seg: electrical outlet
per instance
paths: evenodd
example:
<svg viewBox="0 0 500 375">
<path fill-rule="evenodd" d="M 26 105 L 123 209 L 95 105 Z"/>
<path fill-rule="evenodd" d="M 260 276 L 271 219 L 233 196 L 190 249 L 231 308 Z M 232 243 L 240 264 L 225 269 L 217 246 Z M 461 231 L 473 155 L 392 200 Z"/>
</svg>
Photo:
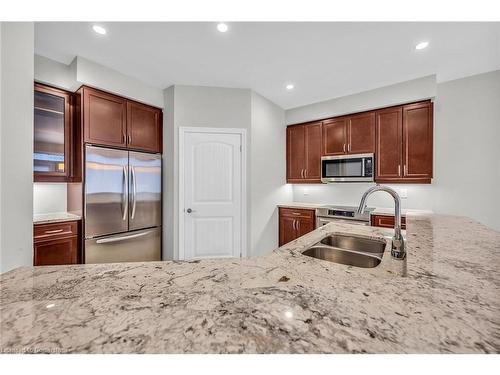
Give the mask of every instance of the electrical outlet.
<svg viewBox="0 0 500 375">
<path fill-rule="evenodd" d="M 406 188 L 402 188 L 400 189 L 399 190 L 399 194 L 402 200 L 403 199 L 407 199 L 408 197 L 408 192 Z"/>
</svg>

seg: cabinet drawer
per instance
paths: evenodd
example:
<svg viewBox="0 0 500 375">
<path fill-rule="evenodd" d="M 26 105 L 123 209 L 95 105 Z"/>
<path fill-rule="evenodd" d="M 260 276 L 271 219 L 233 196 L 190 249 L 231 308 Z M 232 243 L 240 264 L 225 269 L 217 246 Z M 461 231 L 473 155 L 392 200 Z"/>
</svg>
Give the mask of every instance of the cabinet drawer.
<svg viewBox="0 0 500 375">
<path fill-rule="evenodd" d="M 54 239 L 54 238 L 65 237 L 79 234 L 78 233 L 78 225 L 77 221 L 70 221 L 72 222 L 67 222 L 44 224 L 38 224 L 34 226 L 34 238 L 35 242 Z"/>
<path fill-rule="evenodd" d="M 279 208 L 279 212 L 280 216 L 292 217 L 299 218 L 303 218 L 314 219 L 315 217 L 315 210 L 307 209 L 283 208 Z"/>
<path fill-rule="evenodd" d="M 371 226 L 381 227 L 388 228 L 394 228 L 395 219 L 394 216 L 388 215 L 372 215 L 371 218 Z M 405 230 L 406 228 L 406 221 L 405 217 L 401 217 L 401 229 Z"/>
<path fill-rule="evenodd" d="M 34 266 L 60 265 L 71 264 L 77 264 L 78 260 L 78 236 L 69 236 L 71 237 L 57 238 L 53 238 L 49 240 L 39 241 L 34 244 Z"/>
</svg>

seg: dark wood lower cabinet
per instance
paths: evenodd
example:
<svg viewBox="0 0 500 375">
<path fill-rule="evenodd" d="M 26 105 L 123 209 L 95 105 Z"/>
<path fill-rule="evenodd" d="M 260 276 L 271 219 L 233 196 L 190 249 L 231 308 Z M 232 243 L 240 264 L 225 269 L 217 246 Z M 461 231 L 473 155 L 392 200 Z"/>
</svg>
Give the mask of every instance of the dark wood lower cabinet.
<svg viewBox="0 0 500 375">
<path fill-rule="evenodd" d="M 56 265 L 75 264 L 79 263 L 79 221 L 44 224 L 36 224 L 34 227 L 34 266 Z"/>
<path fill-rule="evenodd" d="M 307 209 L 279 208 L 279 247 L 298 238 L 314 230 L 315 228 L 315 210 Z"/>
<path fill-rule="evenodd" d="M 371 220 L 371 226 L 381 227 L 388 228 L 394 228 L 395 221 L 395 217 L 391 215 L 371 215 L 370 222 Z M 406 221 L 405 217 L 401 217 L 401 229 L 405 230 L 406 228 Z"/>
</svg>

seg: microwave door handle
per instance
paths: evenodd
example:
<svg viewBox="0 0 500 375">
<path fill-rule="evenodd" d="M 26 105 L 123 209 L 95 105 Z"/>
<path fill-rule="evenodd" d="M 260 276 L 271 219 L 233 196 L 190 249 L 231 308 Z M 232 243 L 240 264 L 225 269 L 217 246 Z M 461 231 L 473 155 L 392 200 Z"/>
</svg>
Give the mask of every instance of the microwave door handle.
<svg viewBox="0 0 500 375">
<path fill-rule="evenodd" d="M 364 157 L 362 160 L 362 177 L 366 177 L 365 172 L 365 166 L 366 160 Z"/>
</svg>

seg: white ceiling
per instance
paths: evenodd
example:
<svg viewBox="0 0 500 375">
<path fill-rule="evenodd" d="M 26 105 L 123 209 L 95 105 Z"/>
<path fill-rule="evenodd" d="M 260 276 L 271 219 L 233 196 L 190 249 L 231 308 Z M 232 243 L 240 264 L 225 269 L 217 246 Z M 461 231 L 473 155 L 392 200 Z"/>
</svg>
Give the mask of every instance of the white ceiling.
<svg viewBox="0 0 500 375">
<path fill-rule="evenodd" d="M 89 22 L 70 23 L 45 22 L 35 25 L 35 53 L 68 64 L 78 55 L 127 74 L 155 87 L 164 88 L 173 84 L 251 88 L 286 109 L 437 73 L 439 82 L 493 70 L 500 69 L 500 23 L 260 23 L 229 23 L 228 33 L 218 33 L 215 23 L 141 23 L 135 22 L 101 23 L 109 32 L 104 36 L 94 33 Z M 422 40 L 430 41 L 429 47 L 419 52 L 413 47 Z M 286 83 L 294 83 L 295 89 L 291 91 L 285 89 Z"/>
</svg>

